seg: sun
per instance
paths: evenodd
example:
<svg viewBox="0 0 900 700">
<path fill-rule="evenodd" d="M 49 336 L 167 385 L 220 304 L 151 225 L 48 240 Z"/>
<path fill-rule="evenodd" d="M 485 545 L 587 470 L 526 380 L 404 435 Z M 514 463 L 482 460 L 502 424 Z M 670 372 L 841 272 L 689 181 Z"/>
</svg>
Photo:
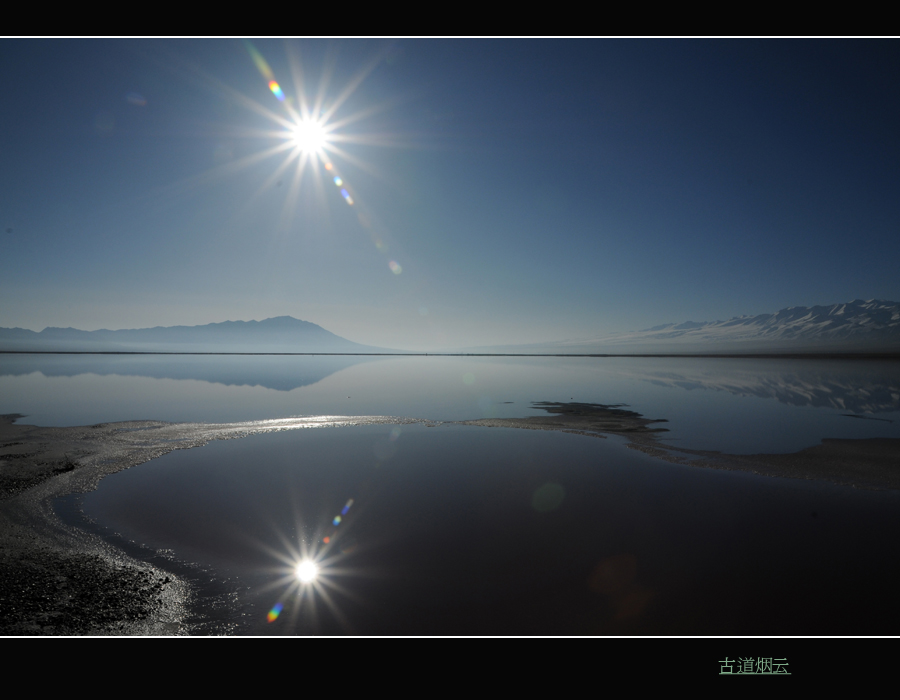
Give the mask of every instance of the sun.
<svg viewBox="0 0 900 700">
<path fill-rule="evenodd" d="M 322 153 L 328 141 L 328 134 L 323 124 L 311 119 L 302 119 L 291 128 L 291 142 L 295 146 L 304 154 L 310 155 Z"/>
<path fill-rule="evenodd" d="M 304 560 L 297 565 L 295 569 L 295 574 L 298 580 L 302 583 L 312 583 L 317 579 L 319 572 L 319 568 L 316 563 L 310 560 Z"/>
<path fill-rule="evenodd" d="M 244 210 L 256 205 L 266 192 L 284 185 L 280 218 L 274 228 L 279 237 L 298 232 L 292 222 L 297 209 L 311 201 L 300 193 L 311 184 L 318 205 L 327 205 L 326 196 L 339 195 L 347 206 L 356 208 L 357 219 L 380 253 L 386 257 L 387 232 L 370 207 L 360 199 L 347 173 L 342 172 L 347 165 L 383 180 L 388 179 L 375 165 L 362 158 L 355 147 L 414 147 L 415 141 L 406 136 L 375 129 L 374 116 L 396 107 L 396 101 L 390 100 L 351 109 L 351 98 L 365 80 L 388 56 L 388 46 L 376 53 L 357 69 L 342 88 L 333 90 L 330 83 L 333 71 L 330 58 L 318 79 L 304 74 L 297 43 L 285 42 L 288 79 L 283 85 L 279 83 L 271 66 L 249 40 L 241 41 L 270 93 L 263 103 L 191 64 L 174 67 L 186 71 L 202 85 L 262 118 L 253 125 L 221 125 L 222 131 L 235 139 L 247 139 L 253 145 L 236 159 L 229 147 L 221 163 L 159 190 L 168 197 L 172 190 L 189 191 L 200 185 L 210 184 L 271 159 L 273 167 L 249 193 Z M 385 259 L 386 267 L 396 276 L 406 267 L 393 259 Z M 326 186 L 333 194 L 326 195 Z"/>
</svg>

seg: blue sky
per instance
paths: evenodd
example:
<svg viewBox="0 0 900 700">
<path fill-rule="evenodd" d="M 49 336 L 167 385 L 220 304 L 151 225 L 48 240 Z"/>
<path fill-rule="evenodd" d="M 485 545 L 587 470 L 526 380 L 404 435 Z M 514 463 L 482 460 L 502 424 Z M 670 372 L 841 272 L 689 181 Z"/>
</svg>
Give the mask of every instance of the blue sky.
<svg viewBox="0 0 900 700">
<path fill-rule="evenodd" d="M 280 143 L 289 110 L 271 91 L 246 42 L 239 40 L 26 40 L 0 40 L 0 156 L 0 297 L 0 327 L 110 329 L 295 316 L 361 343 L 416 349 L 583 338 L 686 320 L 715 320 L 798 305 L 829 304 L 860 298 L 900 299 L 900 92 L 900 43 L 882 40 L 252 40 L 292 104 L 322 91 L 324 110 L 347 94 L 332 115 L 331 173 L 319 158 L 299 172 L 288 150 L 253 160 Z M 354 201 L 349 206 L 331 179 L 337 171 Z"/>
</svg>

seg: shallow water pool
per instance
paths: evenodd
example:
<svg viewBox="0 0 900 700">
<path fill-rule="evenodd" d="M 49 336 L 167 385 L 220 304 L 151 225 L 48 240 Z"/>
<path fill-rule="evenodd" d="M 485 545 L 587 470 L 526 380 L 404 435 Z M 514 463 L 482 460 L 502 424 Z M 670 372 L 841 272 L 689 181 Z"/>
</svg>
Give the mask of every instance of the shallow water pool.
<svg viewBox="0 0 900 700">
<path fill-rule="evenodd" d="M 899 569 L 900 493 L 855 490 L 816 483 L 672 465 L 626 448 L 622 438 L 603 439 L 544 431 L 422 424 L 298 430 L 212 443 L 202 448 L 175 452 L 107 478 L 82 501 L 85 514 L 127 538 L 210 567 L 237 584 L 242 634 L 677 634 L 758 635 L 896 634 L 900 618 L 893 584 Z M 293 573 L 302 559 L 313 559 L 321 569 L 315 583 L 302 584 Z"/>
</svg>

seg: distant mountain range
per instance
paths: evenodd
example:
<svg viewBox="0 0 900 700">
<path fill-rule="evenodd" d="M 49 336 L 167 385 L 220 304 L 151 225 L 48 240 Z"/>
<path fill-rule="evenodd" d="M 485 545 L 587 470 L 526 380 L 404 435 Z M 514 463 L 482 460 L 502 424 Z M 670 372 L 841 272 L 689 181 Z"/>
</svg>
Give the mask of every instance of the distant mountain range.
<svg viewBox="0 0 900 700">
<path fill-rule="evenodd" d="M 726 321 L 668 323 L 643 330 L 583 339 L 525 345 L 468 348 L 459 352 L 582 354 L 712 354 L 867 352 L 900 353 L 900 303 L 880 300 L 855 300 L 849 303 L 808 307 L 789 307 L 775 313 L 735 317 Z M 157 327 L 141 329 L 84 331 L 72 328 L 47 328 L 40 332 L 17 328 L 0 328 L 0 351 L 118 352 L 375 353 L 402 353 L 406 352 L 359 344 L 336 335 L 315 324 L 286 316 L 258 321 L 229 321 L 198 326 Z"/>
<path fill-rule="evenodd" d="M 855 300 L 849 303 L 808 307 L 790 307 L 774 313 L 737 317 L 724 321 L 669 323 L 642 330 L 584 339 L 529 345 L 494 347 L 493 351 L 607 354 L 654 353 L 668 354 L 717 353 L 900 352 L 900 303 L 880 300 Z"/>
<path fill-rule="evenodd" d="M 40 332 L 17 328 L 0 328 L 0 350 L 12 351 L 111 352 L 207 352 L 346 353 L 392 352 L 386 349 L 359 344 L 336 335 L 315 324 L 286 316 L 258 321 L 230 321 L 197 326 L 160 327 L 128 330 L 108 330 L 86 331 L 70 328 L 49 327 Z"/>
</svg>

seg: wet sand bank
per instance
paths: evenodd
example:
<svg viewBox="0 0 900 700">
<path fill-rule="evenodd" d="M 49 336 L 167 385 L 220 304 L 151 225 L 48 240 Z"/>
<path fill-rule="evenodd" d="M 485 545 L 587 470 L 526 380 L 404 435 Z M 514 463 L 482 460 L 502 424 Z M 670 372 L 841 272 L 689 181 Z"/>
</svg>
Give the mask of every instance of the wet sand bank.
<svg viewBox="0 0 900 700">
<path fill-rule="evenodd" d="M 212 629 L 191 615 L 191 585 L 171 571 L 125 555 L 98 537 L 64 525 L 52 509 L 53 500 L 60 496 L 93 490 L 104 476 L 176 450 L 200 446 L 212 440 L 237 438 L 264 432 L 316 427 L 386 423 L 435 423 L 411 419 L 330 416 L 227 424 L 175 424 L 145 421 L 67 428 L 44 428 L 11 423 L 15 416 L 4 416 L 0 425 L 0 634 L 207 634 Z M 488 419 L 459 422 L 463 425 L 561 431 L 592 436 L 619 435 L 629 438 L 628 447 L 670 462 L 708 468 L 735 470 L 792 478 L 821 479 L 840 484 L 875 489 L 900 489 L 900 440 L 826 440 L 822 444 L 787 455 L 733 455 L 672 447 L 657 440 L 665 433 L 665 419 L 649 419 L 616 405 L 536 403 L 549 415 L 517 419 Z"/>
<path fill-rule="evenodd" d="M 664 444 L 658 438 L 664 437 L 666 419 L 647 419 L 635 412 L 622 409 L 619 405 L 609 406 L 598 404 L 560 403 L 538 403 L 549 415 L 515 419 L 484 419 L 460 422 L 460 424 L 538 430 L 555 430 L 602 438 L 607 434 L 621 435 L 629 439 L 628 447 L 669 462 L 699 467 L 749 472 L 774 477 L 820 480 L 851 487 L 873 489 L 900 489 L 900 439 L 886 438 L 858 439 L 824 439 L 822 443 L 793 453 L 739 455 L 713 451 L 696 450 Z"/>
<path fill-rule="evenodd" d="M 328 416 L 225 424 L 175 424 L 151 421 L 108 423 L 91 426 L 46 428 L 13 423 L 21 415 L 0 415 L 0 635 L 138 634 L 145 635 L 206 633 L 205 620 L 190 620 L 191 586 L 173 572 L 131 557 L 96 536 L 64 524 L 53 510 L 53 501 L 62 496 L 94 490 L 104 476 L 138 465 L 172 451 L 201 446 L 213 440 L 231 439 L 267 432 L 317 427 L 411 422 L 393 418 Z"/>
</svg>

